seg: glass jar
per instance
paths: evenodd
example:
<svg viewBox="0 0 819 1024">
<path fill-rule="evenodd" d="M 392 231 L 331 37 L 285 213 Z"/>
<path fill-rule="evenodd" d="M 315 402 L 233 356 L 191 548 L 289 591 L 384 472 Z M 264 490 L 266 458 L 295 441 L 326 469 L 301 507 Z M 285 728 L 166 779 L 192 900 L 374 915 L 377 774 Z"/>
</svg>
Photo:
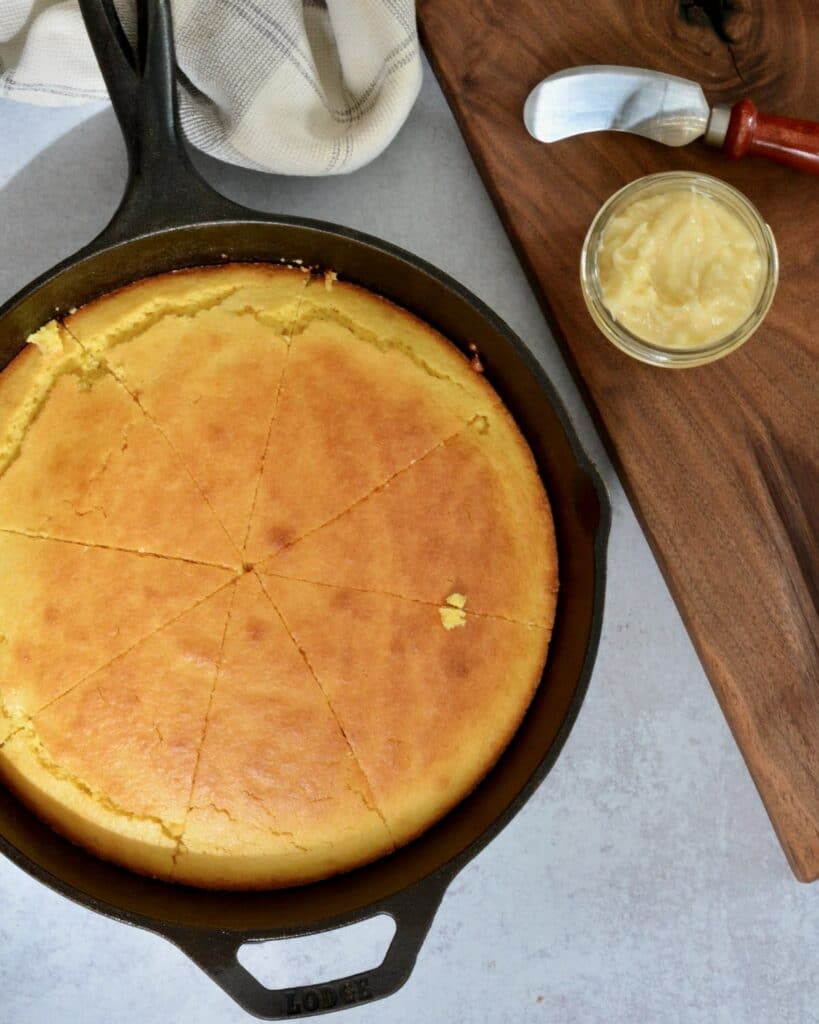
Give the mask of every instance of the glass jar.
<svg viewBox="0 0 819 1024">
<path fill-rule="evenodd" d="M 609 198 L 598 211 L 588 230 L 581 253 L 580 276 L 583 295 L 588 309 L 596 325 L 609 340 L 626 353 L 646 363 L 671 368 L 694 367 L 717 360 L 738 348 L 757 330 L 771 305 L 778 279 L 778 254 L 773 234 L 757 210 L 743 194 L 722 180 L 703 174 L 677 171 L 648 175 L 630 183 Z M 605 304 L 598 274 L 598 255 L 605 230 L 611 219 L 636 200 L 674 191 L 693 191 L 714 199 L 735 214 L 749 230 L 758 248 L 763 278 L 754 307 L 745 321 L 725 335 L 704 344 L 666 347 L 643 339 L 615 319 Z"/>
</svg>

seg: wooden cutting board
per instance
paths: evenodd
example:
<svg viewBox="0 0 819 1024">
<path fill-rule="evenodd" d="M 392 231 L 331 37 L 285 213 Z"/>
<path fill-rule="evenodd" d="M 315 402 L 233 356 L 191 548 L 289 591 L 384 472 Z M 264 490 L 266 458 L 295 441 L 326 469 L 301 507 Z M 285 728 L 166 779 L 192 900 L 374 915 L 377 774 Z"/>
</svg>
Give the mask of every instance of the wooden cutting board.
<svg viewBox="0 0 819 1024">
<path fill-rule="evenodd" d="M 765 111 L 819 120 L 818 6 L 814 0 L 651 0 L 564 2 L 553 0 L 419 0 L 418 11 L 425 47 L 494 201 L 588 400 L 796 875 L 805 881 L 819 877 L 819 274 L 819 180 L 755 159 L 733 162 L 699 142 L 678 151 L 624 134 L 589 134 L 546 147 L 528 137 L 520 116 L 528 91 L 544 77 L 566 66 L 600 63 L 648 67 L 698 80 L 712 102 L 731 102 L 748 95 Z M 712 366 L 675 372 L 645 366 L 620 353 L 596 331 L 583 305 L 578 277 L 579 254 L 586 229 L 603 199 L 637 176 L 671 168 L 703 171 L 725 178 L 749 196 L 770 223 L 779 245 L 782 277 L 766 324 L 741 350 Z"/>
</svg>

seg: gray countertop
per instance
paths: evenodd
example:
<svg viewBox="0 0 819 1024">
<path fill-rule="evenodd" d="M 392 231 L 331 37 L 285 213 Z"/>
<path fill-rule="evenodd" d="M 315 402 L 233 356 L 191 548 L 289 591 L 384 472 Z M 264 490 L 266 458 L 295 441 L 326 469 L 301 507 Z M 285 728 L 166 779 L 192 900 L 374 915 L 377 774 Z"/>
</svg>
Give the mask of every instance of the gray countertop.
<svg viewBox="0 0 819 1024">
<path fill-rule="evenodd" d="M 204 163 L 206 174 L 232 197 L 260 208 L 327 219 L 385 237 L 442 267 L 484 299 L 533 349 L 563 396 L 586 447 L 610 488 L 613 506 L 607 602 L 601 647 L 588 697 L 557 766 L 516 819 L 455 879 L 439 910 L 409 982 L 392 999 L 347 1011 L 349 1024 L 484 1021 L 634 1024 L 640 1022 L 819 1023 L 819 889 L 795 882 L 652 556 L 437 87 L 427 69 L 422 94 L 406 126 L 383 157 L 352 177 L 317 180 L 269 178 Z M 74 906 L 0 858 L 0 1021 L 16 1024 L 241 1021 L 250 1019 L 169 942 Z M 124 150 L 110 109 L 48 110 L 0 101 L 0 218 L 3 258 L 0 262 L 0 300 L 88 240 L 102 227 L 116 205 L 125 176 Z M 313 982 L 376 964 L 392 931 L 380 919 L 339 934 L 255 947 L 244 961 L 273 986 Z"/>
</svg>

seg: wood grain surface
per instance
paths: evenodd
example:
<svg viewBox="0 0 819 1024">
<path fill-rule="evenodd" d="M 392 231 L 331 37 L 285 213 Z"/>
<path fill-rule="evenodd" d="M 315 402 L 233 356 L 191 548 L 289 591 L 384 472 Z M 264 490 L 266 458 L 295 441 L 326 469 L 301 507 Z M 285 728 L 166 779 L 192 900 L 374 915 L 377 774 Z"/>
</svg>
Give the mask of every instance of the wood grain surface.
<svg viewBox="0 0 819 1024">
<path fill-rule="evenodd" d="M 575 3 L 539 0 L 419 0 L 419 18 L 426 49 L 492 196 L 592 409 L 796 875 L 804 881 L 819 877 L 819 383 L 819 184 L 816 178 L 752 157 L 736 162 L 698 142 L 677 151 L 630 135 L 597 133 L 544 146 L 527 136 L 521 117 L 524 100 L 537 81 L 566 66 L 601 63 L 649 67 L 700 81 L 710 101 L 731 104 L 747 95 L 765 112 L 819 120 L 819 56 L 810 41 L 819 38 L 819 4 L 811 0 L 709 0 L 587 0 Z M 770 223 L 779 245 L 782 276 L 766 323 L 742 349 L 710 367 L 673 371 L 643 365 L 622 354 L 598 333 L 584 308 L 577 271 L 584 232 L 603 199 L 637 176 L 670 168 L 704 171 L 726 179 L 747 194 Z"/>
</svg>

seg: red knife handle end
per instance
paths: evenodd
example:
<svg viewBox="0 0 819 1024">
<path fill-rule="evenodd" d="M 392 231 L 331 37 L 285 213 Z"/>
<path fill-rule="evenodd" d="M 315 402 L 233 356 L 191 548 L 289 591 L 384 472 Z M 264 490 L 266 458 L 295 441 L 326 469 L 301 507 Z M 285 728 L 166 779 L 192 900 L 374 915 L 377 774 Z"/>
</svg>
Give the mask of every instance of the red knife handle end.
<svg viewBox="0 0 819 1024">
<path fill-rule="evenodd" d="M 800 120 L 760 113 L 752 101 L 746 99 L 740 101 L 733 106 L 725 138 L 722 147 L 723 151 L 732 158 L 739 158 L 749 154 L 758 155 L 808 173 L 819 174 L 819 122 Z"/>
</svg>

